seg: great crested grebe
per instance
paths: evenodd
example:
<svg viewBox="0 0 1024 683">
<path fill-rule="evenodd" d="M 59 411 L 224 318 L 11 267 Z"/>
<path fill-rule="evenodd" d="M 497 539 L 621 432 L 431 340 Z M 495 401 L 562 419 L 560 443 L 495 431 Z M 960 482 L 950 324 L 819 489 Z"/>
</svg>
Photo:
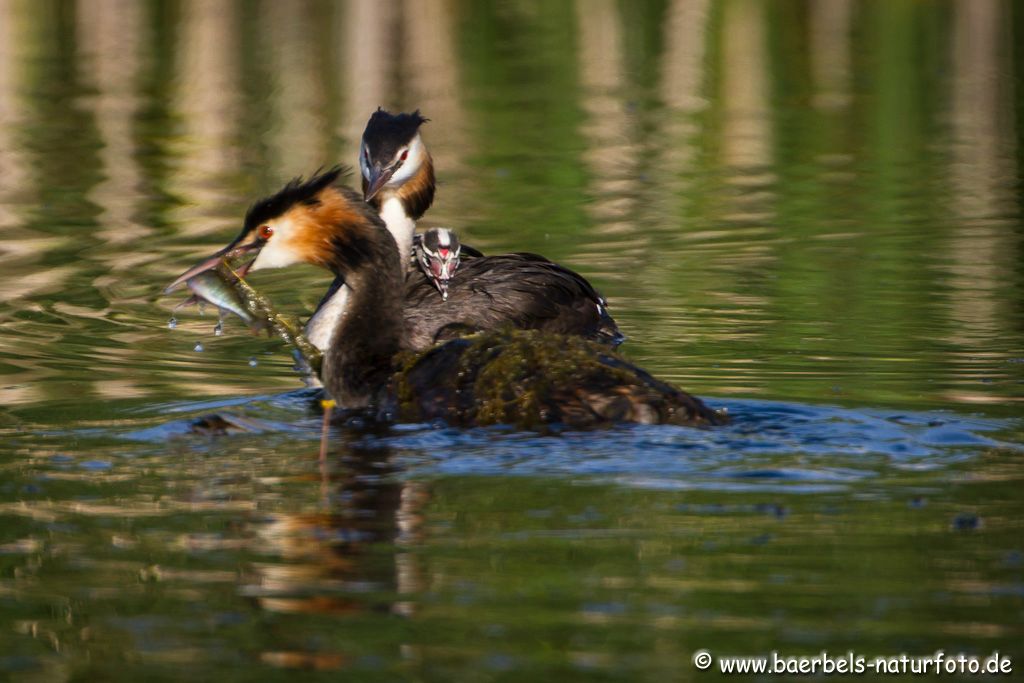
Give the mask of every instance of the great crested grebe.
<svg viewBox="0 0 1024 683">
<path fill-rule="evenodd" d="M 359 160 L 364 199 L 376 209 L 398 245 L 399 253 L 413 256 L 416 222 L 432 205 L 436 187 L 432 158 L 423 143 L 419 129 L 427 120 L 419 112 L 392 114 L 379 107 L 369 118 L 361 138 Z M 307 323 L 305 333 L 310 342 L 322 350 L 326 349 L 338 319 L 345 308 L 349 290 L 339 276 L 330 286 Z"/>
<path fill-rule="evenodd" d="M 443 300 L 447 300 L 449 283 L 460 263 L 461 251 L 462 247 L 457 234 L 446 228 L 431 228 L 422 234 L 414 244 L 414 249 L 416 261 L 422 271 L 430 280 L 440 293 Z"/>
<path fill-rule="evenodd" d="M 413 269 L 407 283 L 407 315 L 415 348 L 425 348 L 457 327 L 466 330 L 488 330 L 509 324 L 522 329 L 539 329 L 584 336 L 615 346 L 624 339 L 606 308 L 606 302 L 584 277 L 537 254 L 512 254 L 484 257 L 472 247 L 462 245 L 461 256 L 475 256 L 464 260 L 457 276 L 450 280 L 447 300 L 438 301 L 432 280 Z M 403 267 L 409 268 L 412 257 L 416 222 L 431 205 L 436 190 L 432 159 L 419 132 L 425 120 L 418 112 L 393 114 L 379 108 L 370 118 L 363 134 L 360 150 L 360 168 L 365 200 L 377 209 L 403 256 Z M 342 279 L 337 278 L 306 325 L 306 336 L 321 350 L 327 347 L 349 292 Z"/>
<path fill-rule="evenodd" d="M 506 328 L 455 339 L 422 352 L 410 333 L 404 255 L 376 212 L 350 189 L 332 184 L 338 174 L 335 170 L 304 183 L 291 183 L 277 194 L 252 206 L 239 236 L 216 255 L 184 273 L 168 289 L 215 266 L 222 259 L 254 255 L 246 271 L 305 262 L 327 267 L 346 282 L 350 292 L 324 355 L 321 377 L 328 392 L 346 409 L 366 409 L 383 419 L 417 422 L 439 419 L 461 426 L 507 423 L 534 429 L 556 422 L 574 428 L 589 428 L 622 422 L 709 425 L 727 422 L 726 416 L 708 408 L 699 399 L 655 378 L 597 342 L 572 335 Z M 453 283 L 463 275 L 465 267 L 483 259 L 470 259 L 456 272 Z M 428 286 L 436 302 L 438 293 Z"/>
<path fill-rule="evenodd" d="M 359 159 L 364 200 L 375 208 L 395 239 L 400 254 L 411 254 L 416 223 L 432 205 L 436 188 L 433 160 L 423 141 L 419 128 L 428 121 L 419 112 L 392 114 L 379 107 L 370 117 L 362 135 Z"/>
</svg>

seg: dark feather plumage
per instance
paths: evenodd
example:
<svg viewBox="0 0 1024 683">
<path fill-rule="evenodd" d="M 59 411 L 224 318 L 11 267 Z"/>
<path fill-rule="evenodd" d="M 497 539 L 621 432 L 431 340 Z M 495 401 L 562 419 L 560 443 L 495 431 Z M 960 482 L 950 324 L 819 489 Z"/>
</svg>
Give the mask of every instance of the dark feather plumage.
<svg viewBox="0 0 1024 683">
<path fill-rule="evenodd" d="M 579 274 L 536 254 L 518 253 L 485 257 L 477 250 L 462 244 L 460 253 L 480 255 L 463 260 L 449 283 L 447 301 L 441 300 L 429 277 L 418 267 L 410 268 L 406 277 L 403 314 L 409 334 L 409 345 L 415 349 L 425 349 L 439 342 L 470 334 L 509 326 L 582 336 L 615 348 L 626 339 L 607 310 L 603 297 Z M 339 276 L 321 300 L 317 310 L 330 299 L 344 282 Z M 314 316 L 310 324 L 325 324 Z M 313 334 L 312 327 L 307 327 L 307 334 Z"/>
<path fill-rule="evenodd" d="M 426 348 L 449 335 L 453 329 L 480 331 L 497 329 L 506 326 L 581 336 L 614 346 L 624 340 L 615 322 L 607 312 L 603 299 L 582 276 L 541 256 L 526 253 L 464 259 L 449 284 L 447 301 L 440 300 L 429 279 L 417 268 L 407 274 L 404 312 L 412 348 Z"/>
<path fill-rule="evenodd" d="M 284 214 L 287 210 L 300 203 L 309 203 L 317 201 L 316 196 L 325 188 L 333 184 L 343 175 L 348 175 L 348 168 L 338 165 L 327 170 L 314 173 L 308 180 L 298 177 L 291 181 L 275 194 L 260 200 L 253 204 L 246 213 L 243 230 L 247 231 Z"/>
<path fill-rule="evenodd" d="M 418 109 L 411 113 L 404 113 L 392 114 L 382 108 L 378 107 L 377 111 L 373 113 L 367 123 L 362 136 L 362 140 L 370 151 L 372 159 L 381 161 L 388 162 L 395 156 L 399 148 L 409 143 L 419 130 L 420 126 L 429 120 L 420 114 Z"/>
</svg>

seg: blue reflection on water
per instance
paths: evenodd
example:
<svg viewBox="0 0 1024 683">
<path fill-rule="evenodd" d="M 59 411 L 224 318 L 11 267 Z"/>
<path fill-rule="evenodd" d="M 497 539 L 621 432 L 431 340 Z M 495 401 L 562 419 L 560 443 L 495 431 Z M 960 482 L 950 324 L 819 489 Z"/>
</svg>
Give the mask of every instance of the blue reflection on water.
<svg viewBox="0 0 1024 683">
<path fill-rule="evenodd" d="M 332 438 L 357 442 L 362 449 L 393 449 L 397 467 L 408 474 L 515 475 L 553 474 L 607 478 L 632 487 L 782 490 L 811 493 L 837 490 L 852 482 L 870 479 L 883 470 L 938 470 L 993 447 L 1017 449 L 1021 446 L 1000 439 L 999 434 L 1020 428 L 1016 422 L 940 411 L 916 412 L 825 406 L 754 400 L 712 400 L 712 405 L 729 409 L 733 424 L 716 429 L 695 429 L 671 426 L 625 426 L 602 431 L 540 435 L 499 427 L 456 429 L 440 425 L 397 425 L 382 432 L 337 430 Z M 314 394 L 308 390 L 283 394 L 159 406 L 159 412 L 182 417 L 119 433 L 120 439 L 153 444 L 172 438 L 210 439 L 191 435 L 193 421 L 213 410 L 231 426 L 220 438 L 244 438 L 245 434 L 272 435 L 276 446 L 292 441 L 301 444 L 320 438 L 320 417 L 311 412 Z"/>
</svg>

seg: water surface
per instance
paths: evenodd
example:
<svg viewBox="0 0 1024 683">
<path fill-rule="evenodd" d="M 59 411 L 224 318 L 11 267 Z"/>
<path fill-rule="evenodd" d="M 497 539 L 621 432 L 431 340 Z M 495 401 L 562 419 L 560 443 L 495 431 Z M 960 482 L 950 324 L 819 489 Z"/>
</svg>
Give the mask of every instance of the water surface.
<svg viewBox="0 0 1024 683">
<path fill-rule="evenodd" d="M 1021 204 L 1021 9 L 1011 2 L 761 2 L 754 0 L 577 3 L 149 2 L 0 2 L 0 662 L 0 672 L 16 680 L 242 679 L 352 675 L 361 680 L 686 680 L 699 678 L 690 657 L 700 647 L 722 654 L 845 652 L 1011 654 L 1024 667 L 1024 504 L 1024 234 Z M 247 205 L 295 175 L 354 158 L 362 125 L 377 105 L 422 110 L 441 185 L 427 225 L 449 225 L 485 251 L 533 250 L 578 269 L 602 291 L 627 336 L 627 356 L 733 414 L 734 424 L 714 431 L 645 427 L 543 437 L 500 429 L 457 431 L 435 424 L 333 432 L 326 460 L 319 460 L 320 419 L 281 342 L 247 334 L 236 320 L 214 336 L 215 315 L 178 312 L 159 289 L 187 266 L 234 235 Z M 310 268 L 254 279 L 283 309 L 311 311 L 330 277 Z M 212 413 L 227 420 L 224 434 L 194 428 Z"/>
</svg>

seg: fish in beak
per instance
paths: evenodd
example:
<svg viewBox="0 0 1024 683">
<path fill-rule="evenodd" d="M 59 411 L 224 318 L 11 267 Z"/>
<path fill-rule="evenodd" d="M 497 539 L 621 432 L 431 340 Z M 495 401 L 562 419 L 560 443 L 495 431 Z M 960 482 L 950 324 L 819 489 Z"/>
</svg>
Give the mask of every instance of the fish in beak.
<svg viewBox="0 0 1024 683">
<path fill-rule="evenodd" d="M 176 306 L 173 310 L 192 304 L 200 304 L 204 302 L 211 304 L 220 311 L 222 320 L 226 313 L 231 313 L 239 317 L 247 325 L 254 330 L 259 330 L 267 327 L 267 322 L 256 317 L 250 310 L 234 287 L 232 281 L 225 280 L 219 272 L 208 270 L 199 273 L 189 278 L 185 281 L 188 288 L 192 292 L 192 296 Z"/>
<path fill-rule="evenodd" d="M 283 267 L 297 263 L 321 263 L 324 251 L 330 249 L 330 240 L 323 238 L 334 226 L 333 221 L 352 204 L 359 204 L 358 195 L 346 196 L 334 185 L 343 171 L 340 166 L 315 174 L 307 180 L 295 178 L 277 192 L 254 203 L 246 213 L 241 232 L 228 245 L 185 271 L 163 289 L 168 295 L 183 285 L 187 286 L 196 300 L 212 303 L 223 311 L 232 312 L 250 323 L 253 317 L 251 303 L 260 297 L 243 279 L 252 270 Z M 283 324 L 281 316 L 273 314 L 274 325 Z M 267 309 L 266 302 L 257 302 L 259 309 Z"/>
<path fill-rule="evenodd" d="M 183 273 L 164 289 L 164 294 L 169 294 L 182 285 L 201 274 L 214 269 L 223 261 L 228 263 L 240 277 L 244 277 L 248 272 L 262 244 L 256 241 L 243 244 L 239 244 L 240 240 L 236 241 L 204 260 L 195 265 Z M 232 265 L 251 255 L 252 256 L 239 265 Z"/>
<path fill-rule="evenodd" d="M 258 320 L 247 308 L 234 286 L 237 280 L 217 269 L 223 262 L 240 278 L 248 273 L 261 245 L 257 242 L 243 243 L 241 238 L 186 271 L 163 290 L 165 294 L 171 293 L 183 283 L 193 295 L 175 307 L 175 311 L 185 305 L 208 303 L 214 305 L 221 313 L 222 320 L 225 313 L 233 313 L 243 320 L 250 328 L 256 330 L 266 327 L 265 322 Z M 222 324 L 218 323 L 216 330 L 218 335 Z"/>
</svg>

